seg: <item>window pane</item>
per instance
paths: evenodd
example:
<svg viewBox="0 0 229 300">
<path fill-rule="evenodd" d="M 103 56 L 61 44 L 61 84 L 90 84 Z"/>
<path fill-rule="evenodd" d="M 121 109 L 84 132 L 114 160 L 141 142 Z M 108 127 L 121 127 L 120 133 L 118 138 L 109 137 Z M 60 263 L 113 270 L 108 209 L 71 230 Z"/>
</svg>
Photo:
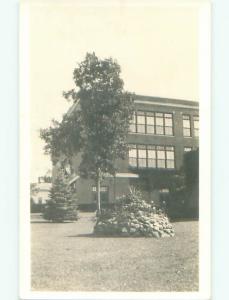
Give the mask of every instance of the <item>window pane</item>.
<svg viewBox="0 0 229 300">
<path fill-rule="evenodd" d="M 138 154 L 139 158 L 146 158 L 146 149 L 138 149 Z"/>
<path fill-rule="evenodd" d="M 172 118 L 172 114 L 168 113 L 165 113 L 164 116 L 166 118 Z"/>
<path fill-rule="evenodd" d="M 149 126 L 148 124 L 147 129 L 147 133 L 150 134 L 154 134 L 155 133 L 154 126 Z"/>
<path fill-rule="evenodd" d="M 167 151 L 166 153 L 167 159 L 174 159 L 174 152 L 170 151 Z"/>
<path fill-rule="evenodd" d="M 170 126 L 171 128 L 173 124 L 172 123 L 172 119 L 165 118 L 165 126 Z"/>
<path fill-rule="evenodd" d="M 163 146 L 157 146 L 157 150 L 165 150 L 165 147 Z"/>
<path fill-rule="evenodd" d="M 190 120 L 183 120 L 183 127 L 186 128 L 190 128 Z"/>
<path fill-rule="evenodd" d="M 173 135 L 173 132 L 172 127 L 165 127 L 165 135 Z"/>
<path fill-rule="evenodd" d="M 152 158 L 155 159 L 156 157 L 156 151 L 154 150 L 148 150 L 148 158 Z"/>
<path fill-rule="evenodd" d="M 199 121 L 194 121 L 194 127 L 195 129 L 199 129 Z"/>
<path fill-rule="evenodd" d="M 194 136 L 197 136 L 198 138 L 199 134 L 199 117 L 198 116 L 194 116 L 193 118 L 194 122 Z"/>
<path fill-rule="evenodd" d="M 137 149 L 135 148 L 130 148 L 129 151 L 129 165 L 133 167 L 137 167 Z"/>
<path fill-rule="evenodd" d="M 155 150 L 156 148 L 156 146 L 154 145 L 148 145 L 147 148 L 150 149 Z"/>
<path fill-rule="evenodd" d="M 169 151 L 174 151 L 174 146 L 166 146 L 166 150 Z"/>
<path fill-rule="evenodd" d="M 156 168 L 156 160 L 154 159 L 149 158 L 151 159 L 149 159 L 148 157 L 148 167 L 155 168 Z"/>
<path fill-rule="evenodd" d="M 167 160 L 167 168 L 170 168 L 171 169 L 175 167 L 174 164 L 174 160 Z"/>
<path fill-rule="evenodd" d="M 150 125 L 154 125 L 154 117 L 152 116 L 147 116 L 147 124 Z"/>
<path fill-rule="evenodd" d="M 137 157 L 137 150 L 135 148 L 131 148 L 130 150 L 129 148 L 129 157 Z"/>
<path fill-rule="evenodd" d="M 159 150 L 158 152 L 157 150 L 157 155 L 158 159 L 165 159 L 165 151 Z"/>
<path fill-rule="evenodd" d="M 163 118 L 160 117 L 156 117 L 156 124 L 162 126 L 163 126 Z"/>
<path fill-rule="evenodd" d="M 161 126 L 156 126 L 156 134 L 164 135 L 162 134 L 164 134 L 163 127 Z"/>
<path fill-rule="evenodd" d="M 191 135 L 190 129 L 188 129 L 184 128 L 183 131 L 183 135 L 187 137 L 190 137 Z"/>
<path fill-rule="evenodd" d="M 190 120 L 190 116 L 188 115 L 183 115 L 183 120 Z"/>
<path fill-rule="evenodd" d="M 146 167 L 146 159 L 144 158 L 139 158 L 138 161 L 138 166 L 141 167 Z"/>
<path fill-rule="evenodd" d="M 165 168 L 165 160 L 161 160 L 159 158 L 157 162 L 157 167 L 160 168 Z"/>
<path fill-rule="evenodd" d="M 138 115 L 137 118 L 137 123 L 140 124 L 145 124 L 145 116 L 141 115 Z"/>
<path fill-rule="evenodd" d="M 137 125 L 137 132 L 140 133 L 145 133 L 145 125 Z"/>
</svg>

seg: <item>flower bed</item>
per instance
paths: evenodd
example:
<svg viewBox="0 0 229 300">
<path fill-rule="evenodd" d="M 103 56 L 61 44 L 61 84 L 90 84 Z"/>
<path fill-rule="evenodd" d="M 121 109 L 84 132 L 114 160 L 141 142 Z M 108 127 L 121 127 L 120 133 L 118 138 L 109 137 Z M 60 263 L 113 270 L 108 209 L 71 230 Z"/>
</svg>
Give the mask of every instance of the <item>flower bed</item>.
<svg viewBox="0 0 229 300">
<path fill-rule="evenodd" d="M 103 210 L 101 214 L 98 218 L 96 224 L 94 228 L 94 233 L 98 235 L 106 235 L 129 236 L 134 236 L 136 237 L 141 236 L 158 238 L 163 237 L 172 237 L 175 235 L 174 230 L 167 216 L 160 209 L 156 209 L 153 205 L 153 203 L 149 204 L 144 200 L 139 192 L 135 191 L 131 191 L 129 194 L 119 198 L 113 208 L 108 208 Z"/>
</svg>

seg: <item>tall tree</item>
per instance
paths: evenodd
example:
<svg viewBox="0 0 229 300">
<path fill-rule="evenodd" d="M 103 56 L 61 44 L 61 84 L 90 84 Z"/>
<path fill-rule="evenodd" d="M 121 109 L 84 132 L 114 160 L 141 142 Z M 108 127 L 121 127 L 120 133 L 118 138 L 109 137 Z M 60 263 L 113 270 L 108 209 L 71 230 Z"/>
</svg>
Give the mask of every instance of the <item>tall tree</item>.
<svg viewBox="0 0 229 300">
<path fill-rule="evenodd" d="M 51 153 L 53 158 L 62 153 L 70 156 L 77 152 L 82 152 L 82 157 L 79 169 L 81 176 L 93 178 L 96 182 L 97 188 L 97 204 L 98 212 L 100 212 L 100 183 L 106 173 L 115 175 L 115 160 L 119 158 L 124 159 L 127 153 L 127 138 L 130 120 L 131 120 L 134 108 L 132 98 L 130 93 L 124 91 L 124 84 L 120 76 L 121 69 L 117 62 L 111 58 L 104 59 L 100 59 L 93 53 L 91 54 L 87 53 L 85 59 L 74 69 L 73 76 L 76 88 L 64 93 L 65 99 L 70 99 L 75 103 L 79 100 L 80 110 L 76 110 L 69 114 L 65 115 L 61 123 L 54 122 L 50 128 L 41 131 L 41 136 L 46 142 L 45 153 Z"/>
</svg>

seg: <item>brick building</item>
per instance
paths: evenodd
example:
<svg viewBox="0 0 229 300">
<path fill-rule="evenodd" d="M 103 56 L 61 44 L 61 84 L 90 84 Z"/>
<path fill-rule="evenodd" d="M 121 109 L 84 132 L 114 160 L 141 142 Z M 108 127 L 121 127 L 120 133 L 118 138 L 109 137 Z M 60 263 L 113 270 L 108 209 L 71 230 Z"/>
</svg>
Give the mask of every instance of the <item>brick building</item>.
<svg viewBox="0 0 229 300">
<path fill-rule="evenodd" d="M 115 198 L 129 192 L 129 186 L 138 180 L 140 170 L 149 169 L 159 169 L 168 172 L 174 170 L 178 170 L 182 167 L 184 153 L 187 151 L 196 150 L 199 144 L 199 107 L 198 102 L 182 100 L 164 98 L 136 95 L 134 100 L 136 111 L 130 125 L 130 130 L 128 138 L 129 150 L 129 156 L 124 160 L 119 160 L 116 162 L 117 172 L 115 177 L 107 175 L 102 183 L 101 190 L 101 202 L 113 202 Z M 91 180 L 81 179 L 77 172 L 80 161 L 80 156 L 76 155 L 72 160 L 72 167 L 65 164 L 64 171 L 68 179 L 69 183 L 75 190 L 79 205 L 89 205 L 96 202 L 96 188 L 95 183 Z M 53 169 L 54 177 L 57 169 L 61 167 L 61 159 Z M 150 196 L 154 199 L 159 197 L 160 191 L 156 191 Z M 78 108 L 77 104 L 70 110 Z"/>
</svg>

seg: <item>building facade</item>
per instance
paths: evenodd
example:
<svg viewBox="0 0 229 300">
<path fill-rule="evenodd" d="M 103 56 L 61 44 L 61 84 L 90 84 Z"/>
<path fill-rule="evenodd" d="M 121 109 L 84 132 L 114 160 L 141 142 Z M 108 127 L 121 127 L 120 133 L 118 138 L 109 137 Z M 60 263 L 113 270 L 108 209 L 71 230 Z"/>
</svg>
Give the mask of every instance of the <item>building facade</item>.
<svg viewBox="0 0 229 300">
<path fill-rule="evenodd" d="M 134 99 L 135 111 L 131 123 L 128 137 L 129 153 L 125 160 L 117 160 L 116 163 L 117 172 L 115 177 L 107 175 L 102 183 L 101 190 L 101 202 L 114 202 L 116 198 L 128 192 L 130 187 L 133 183 L 138 181 L 140 171 L 148 169 L 153 170 L 163 170 L 167 172 L 181 169 L 183 162 L 183 157 L 185 152 L 198 149 L 199 145 L 199 107 L 198 102 L 174 99 L 144 96 L 137 95 Z M 65 173 L 73 189 L 80 205 L 88 205 L 96 203 L 96 187 L 93 181 L 80 178 L 77 170 L 80 163 L 80 155 L 76 155 L 72 160 L 72 167 L 65 165 Z M 158 198 L 159 191 L 155 190 L 149 197 Z M 54 175 L 57 168 L 60 168 L 61 160 L 53 167 Z"/>
</svg>

